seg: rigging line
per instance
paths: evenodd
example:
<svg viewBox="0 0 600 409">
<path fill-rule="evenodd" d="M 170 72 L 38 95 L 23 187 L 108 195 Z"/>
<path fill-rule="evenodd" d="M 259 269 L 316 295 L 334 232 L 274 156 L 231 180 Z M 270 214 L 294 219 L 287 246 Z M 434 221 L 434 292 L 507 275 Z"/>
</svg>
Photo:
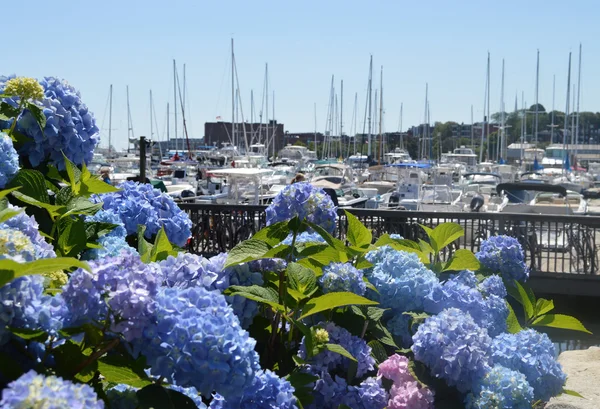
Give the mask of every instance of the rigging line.
<svg viewBox="0 0 600 409">
<path fill-rule="evenodd" d="M 188 160 L 191 155 L 191 149 L 187 130 L 187 126 L 185 116 L 185 108 L 183 104 L 183 102 L 180 84 L 179 79 L 178 72 L 176 72 L 177 89 L 178 91 L 180 102 L 180 106 L 182 114 L 183 122 L 183 129 L 187 145 L 188 151 Z"/>
<path fill-rule="evenodd" d="M 110 96 L 110 90 L 109 93 L 107 96 L 107 98 L 104 111 L 103 117 L 100 129 L 101 131 L 104 130 L 104 125 L 106 117 L 106 113 L 108 109 L 109 102 Z"/>
<path fill-rule="evenodd" d="M 246 130 L 246 123 L 244 119 L 243 109 L 241 97 L 241 93 L 239 83 L 239 78 L 237 69 L 237 65 L 235 61 L 235 57 L 234 56 L 234 60 L 233 69 L 234 69 L 237 88 L 237 102 L 239 105 L 240 112 L 242 121 L 242 124 L 244 139 L 246 150 L 246 154 L 248 154 L 249 148 Z"/>
<path fill-rule="evenodd" d="M 215 108 L 215 112 L 213 116 L 215 119 L 219 112 L 219 106 L 221 98 L 223 87 L 224 82 L 226 77 L 229 72 L 230 59 L 229 52 L 228 50 L 228 56 L 226 59 L 226 65 L 223 71 L 223 72 L 219 89 L 219 91 Z"/>
</svg>

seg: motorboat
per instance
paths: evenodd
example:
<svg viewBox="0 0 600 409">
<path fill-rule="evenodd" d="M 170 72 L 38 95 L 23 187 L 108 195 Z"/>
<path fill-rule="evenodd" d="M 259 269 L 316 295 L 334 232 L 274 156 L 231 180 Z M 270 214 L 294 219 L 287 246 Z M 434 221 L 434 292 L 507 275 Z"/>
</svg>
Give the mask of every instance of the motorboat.
<svg viewBox="0 0 600 409">
<path fill-rule="evenodd" d="M 461 212 L 463 209 L 461 205 L 462 193 L 461 191 L 456 198 L 454 193 L 450 187 L 446 185 L 430 185 L 426 184 L 421 186 L 419 193 L 419 197 L 417 205 L 417 210 L 422 211 Z"/>
<path fill-rule="evenodd" d="M 480 172 L 464 174 L 461 180 L 461 185 L 463 189 L 461 200 L 463 204 L 463 211 L 470 212 L 498 212 L 502 201 L 496 190 L 496 186 L 502 181 L 500 175 L 494 173 Z"/>
<path fill-rule="evenodd" d="M 587 210 L 587 203 L 583 195 L 578 192 L 572 191 L 568 191 L 564 186 L 539 183 L 502 183 L 496 186 L 497 193 L 503 197 L 503 202 L 499 210 L 500 212 L 563 215 L 586 214 Z"/>
</svg>

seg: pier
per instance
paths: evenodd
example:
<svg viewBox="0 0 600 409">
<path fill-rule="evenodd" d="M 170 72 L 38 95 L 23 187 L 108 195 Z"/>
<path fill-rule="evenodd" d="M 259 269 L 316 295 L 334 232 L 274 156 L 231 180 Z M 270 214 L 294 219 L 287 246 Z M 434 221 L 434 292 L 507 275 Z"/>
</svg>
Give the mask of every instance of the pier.
<svg viewBox="0 0 600 409">
<path fill-rule="evenodd" d="M 477 252 L 482 241 L 493 235 L 504 234 L 516 237 L 524 248 L 527 262 L 531 269 L 529 284 L 535 292 L 541 294 L 600 297 L 600 267 L 599 263 L 600 229 L 600 217 L 501 213 L 472 213 L 401 211 L 358 209 L 347 209 L 372 230 L 374 240 L 384 234 L 399 234 L 410 240 L 427 239 L 420 224 L 432 227 L 445 222 L 456 222 L 464 228 L 465 233 L 444 256 L 449 258 L 451 251 L 461 248 Z M 191 252 L 208 256 L 228 251 L 238 243 L 249 238 L 266 225 L 265 206 L 196 204 L 180 204 L 181 208 L 189 214 L 193 224 L 192 236 L 189 246 Z M 338 226 L 335 233 L 339 239 L 345 239 L 347 221 L 343 210 L 339 210 Z"/>
</svg>

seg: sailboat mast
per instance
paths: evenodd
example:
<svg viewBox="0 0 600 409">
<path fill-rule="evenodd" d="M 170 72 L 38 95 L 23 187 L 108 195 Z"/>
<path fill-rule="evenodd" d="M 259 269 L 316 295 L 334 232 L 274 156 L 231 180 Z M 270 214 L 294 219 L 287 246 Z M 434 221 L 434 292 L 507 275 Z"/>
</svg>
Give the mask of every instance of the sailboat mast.
<svg viewBox="0 0 600 409">
<path fill-rule="evenodd" d="M 378 164 L 380 165 L 383 158 L 383 136 L 382 132 L 383 108 L 383 66 L 381 66 L 380 79 L 380 89 L 379 118 L 379 159 Z"/>
<path fill-rule="evenodd" d="M 423 159 L 427 153 L 427 140 L 429 128 L 428 117 L 428 83 L 426 83 L 425 105 L 424 120 L 424 128 L 422 146 L 422 153 Z"/>
<path fill-rule="evenodd" d="M 577 147 L 579 143 L 579 125 L 580 103 L 580 87 L 581 83 L 582 49 L 582 45 L 580 42 L 579 53 L 578 73 L 577 96 L 576 121 L 575 136 L 576 134 L 575 141 L 575 160 L 577 160 Z"/>
<path fill-rule="evenodd" d="M 539 48 L 537 51 L 536 74 L 535 99 L 536 97 L 535 108 L 535 134 L 534 143 L 537 149 L 538 137 L 538 127 L 539 105 L 539 98 L 538 100 L 539 94 Z"/>
<path fill-rule="evenodd" d="M 316 101 L 314 104 L 314 151 L 317 152 L 318 152 L 317 145 L 317 114 Z"/>
<path fill-rule="evenodd" d="M 342 150 L 343 136 L 343 80 L 341 80 L 340 97 L 340 106 L 339 110 L 340 120 L 340 156 L 344 155 L 343 154 Z"/>
<path fill-rule="evenodd" d="M 174 58 L 173 63 L 173 76 L 174 98 L 174 127 L 175 149 L 177 153 L 179 148 L 178 142 L 177 119 L 177 79 L 176 62 Z"/>
<path fill-rule="evenodd" d="M 505 70 L 505 63 L 503 58 L 502 62 L 502 66 L 501 89 L 501 100 L 500 104 L 501 110 L 501 136 L 500 143 L 501 153 L 499 153 L 500 159 L 504 159 L 505 158 L 506 140 L 505 142 L 506 137 L 505 128 L 505 113 L 504 100 Z"/>
<path fill-rule="evenodd" d="M 251 133 L 251 142 L 254 143 L 254 107 L 253 90 L 251 90 L 251 109 L 250 113 Z"/>
<path fill-rule="evenodd" d="M 526 133 L 526 111 L 524 99 L 524 93 L 522 90 L 521 107 L 523 114 L 523 119 L 521 122 L 521 145 L 520 164 L 523 166 L 524 155 L 525 131 Z M 525 168 L 523 167 L 523 171 Z"/>
<path fill-rule="evenodd" d="M 235 39 L 231 38 L 231 91 L 232 113 L 232 143 L 234 147 L 237 147 L 236 130 L 236 126 L 235 109 L 236 105 L 234 80 L 235 78 L 235 72 L 234 68 L 235 64 L 234 55 L 234 40 Z"/>
<path fill-rule="evenodd" d="M 367 156 L 370 157 L 372 153 L 371 133 L 372 133 L 371 123 L 372 107 L 372 81 L 373 61 L 372 54 L 370 60 L 369 70 L 368 91 L 367 89 L 368 95 L 368 136 L 367 143 L 368 145 Z"/>
<path fill-rule="evenodd" d="M 109 96 L 109 128 L 108 132 L 109 136 L 108 135 L 109 140 L 108 147 L 109 157 L 112 152 L 112 100 L 113 90 L 113 86 L 111 83 L 110 87 Z"/>
<path fill-rule="evenodd" d="M 356 91 L 355 93 L 355 97 L 353 113 L 353 122 L 351 132 L 352 137 L 353 136 L 353 152 L 355 155 L 356 151 L 356 135 L 357 109 L 357 105 L 358 99 L 357 101 L 358 95 Z"/>
<path fill-rule="evenodd" d="M 486 82 L 484 94 L 483 115 L 482 129 L 481 136 L 480 148 L 479 157 L 479 162 L 483 162 L 483 155 L 486 126 L 487 115 L 486 117 L 486 104 L 488 93 L 489 73 L 490 53 L 488 52 L 487 64 L 488 68 L 486 71 Z"/>
<path fill-rule="evenodd" d="M 490 144 L 490 93 L 491 82 L 490 69 L 490 54 L 488 53 L 487 76 L 488 80 L 487 81 L 487 117 L 486 115 L 487 120 L 486 124 L 488 143 L 488 147 L 487 156 L 489 160 L 490 158 L 490 148 L 489 150 Z"/>
<path fill-rule="evenodd" d="M 268 62 L 265 65 L 265 99 L 266 97 L 265 104 L 265 121 L 266 127 L 265 136 L 266 146 L 267 158 L 268 154 L 270 145 L 269 134 L 269 101 L 268 78 Z"/>
<path fill-rule="evenodd" d="M 569 54 L 568 77 L 566 102 L 565 117 L 563 133 L 563 152 L 564 156 L 563 161 L 563 172 L 565 171 L 566 163 L 568 159 L 567 140 L 568 120 L 570 105 L 569 107 L 570 102 L 571 74 L 571 51 Z"/>
<path fill-rule="evenodd" d="M 398 132 L 400 133 L 400 141 L 399 139 L 401 149 L 404 149 L 403 132 L 402 134 L 403 124 L 403 103 L 401 103 L 400 114 L 399 128 Z"/>
<path fill-rule="evenodd" d="M 557 76 L 553 75 L 553 97 L 552 104 L 551 123 L 550 127 L 551 129 L 551 144 L 554 143 L 554 130 L 555 126 L 554 122 L 555 116 L 555 77 Z"/>
<path fill-rule="evenodd" d="M 170 148 L 169 143 L 170 145 L 170 120 L 169 103 L 167 103 L 167 124 L 166 128 L 167 134 L 167 153 Z"/>
<path fill-rule="evenodd" d="M 127 85 L 126 88 L 127 109 L 128 131 L 128 137 L 127 148 L 127 152 L 129 152 L 130 146 L 130 141 L 134 139 L 135 135 L 133 128 L 129 100 L 129 90 Z"/>
<path fill-rule="evenodd" d="M 474 131 L 473 114 L 473 105 L 471 105 L 471 146 L 474 150 Z"/>
<path fill-rule="evenodd" d="M 153 140 L 154 129 L 153 122 L 153 104 L 152 91 L 151 89 L 149 93 L 150 97 L 150 140 Z"/>
<path fill-rule="evenodd" d="M 273 91 L 272 112 L 273 127 L 272 136 L 272 154 L 273 158 L 275 158 L 276 152 L 276 147 L 275 140 L 277 127 L 275 115 L 275 91 Z"/>
</svg>

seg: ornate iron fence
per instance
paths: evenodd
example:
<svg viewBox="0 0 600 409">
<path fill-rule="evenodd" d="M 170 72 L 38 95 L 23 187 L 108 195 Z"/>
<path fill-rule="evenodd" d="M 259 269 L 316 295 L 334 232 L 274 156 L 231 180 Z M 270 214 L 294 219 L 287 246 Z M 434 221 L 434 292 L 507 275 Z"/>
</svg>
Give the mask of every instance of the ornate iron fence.
<svg viewBox="0 0 600 409">
<path fill-rule="evenodd" d="M 459 224 L 465 229 L 465 235 L 456 242 L 453 249 L 464 248 L 477 252 L 483 240 L 493 235 L 504 234 L 517 238 L 525 250 L 527 261 L 531 268 L 533 274 L 560 273 L 591 275 L 599 275 L 599 264 L 598 253 L 600 242 L 597 238 L 600 230 L 600 217 L 543 215 L 533 214 L 428 212 L 372 210 L 366 209 L 350 209 L 351 213 L 358 217 L 373 233 L 374 240 L 384 234 L 399 234 L 410 240 L 426 239 L 426 235 L 420 225 L 433 227 L 445 222 L 454 222 Z M 195 204 L 180 204 L 181 208 L 189 214 L 193 224 L 192 236 L 189 246 L 191 252 L 206 255 L 211 255 L 227 251 L 241 241 L 249 238 L 266 225 L 264 206 Z M 340 210 L 336 235 L 341 239 L 345 239 L 347 228 L 347 221 L 344 211 Z"/>
</svg>

